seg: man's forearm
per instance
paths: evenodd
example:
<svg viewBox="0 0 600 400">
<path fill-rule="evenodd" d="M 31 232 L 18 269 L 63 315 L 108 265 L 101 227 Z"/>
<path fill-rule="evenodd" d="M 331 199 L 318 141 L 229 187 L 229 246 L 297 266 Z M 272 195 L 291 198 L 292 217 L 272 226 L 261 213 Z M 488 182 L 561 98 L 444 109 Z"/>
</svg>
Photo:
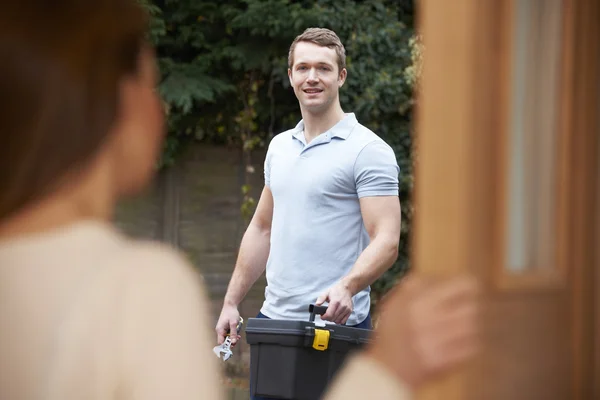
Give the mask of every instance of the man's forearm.
<svg viewBox="0 0 600 400">
<path fill-rule="evenodd" d="M 224 300 L 224 304 L 238 306 L 256 281 L 265 270 L 270 248 L 270 232 L 262 230 L 256 226 L 250 224 L 242 239 L 239 253 L 235 268 Z"/>
<path fill-rule="evenodd" d="M 358 258 L 352 270 L 341 280 L 342 284 L 349 289 L 353 296 L 355 295 L 378 279 L 382 274 L 390 268 L 397 259 L 399 242 L 396 240 L 383 236 L 378 236 L 368 245 Z"/>
</svg>

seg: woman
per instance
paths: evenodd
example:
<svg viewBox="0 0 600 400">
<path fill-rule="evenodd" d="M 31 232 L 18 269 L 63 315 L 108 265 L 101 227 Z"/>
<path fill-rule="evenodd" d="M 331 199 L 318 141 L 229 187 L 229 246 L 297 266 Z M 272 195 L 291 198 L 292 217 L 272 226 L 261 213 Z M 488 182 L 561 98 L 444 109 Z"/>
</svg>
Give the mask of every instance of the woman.
<svg viewBox="0 0 600 400">
<path fill-rule="evenodd" d="M 164 135 L 164 115 L 155 88 L 157 77 L 153 52 L 145 41 L 146 23 L 143 11 L 131 0 L 22 0 L 5 4 L 0 15 L 0 92 L 6 100 L 0 110 L 0 359 L 0 399 L 89 399 L 223 399 L 204 289 L 188 263 L 181 255 L 159 244 L 129 240 L 113 228 L 110 221 L 118 198 L 138 193 L 151 180 Z M 417 284 L 389 299 L 390 316 L 382 318 L 381 340 L 350 364 L 328 397 L 334 399 L 362 398 L 365 393 L 381 398 L 401 398 L 407 387 L 415 387 L 435 372 L 462 359 L 471 352 L 457 353 L 456 341 L 473 333 L 467 326 L 472 320 L 458 305 L 468 290 L 457 287 L 432 297 Z M 454 305 L 456 319 L 449 310 L 438 306 L 443 300 Z M 413 302 L 424 312 L 408 313 Z M 456 332 L 424 336 L 422 332 Z"/>
<path fill-rule="evenodd" d="M 175 399 L 194 398 L 221 399 L 219 379 L 204 294 L 188 263 L 179 255 L 161 245 L 130 241 L 112 228 L 110 221 L 118 198 L 140 191 L 151 179 L 164 134 L 164 118 L 160 100 L 155 90 L 157 75 L 153 53 L 145 41 L 146 26 L 143 11 L 132 2 L 115 0 L 81 1 L 58 0 L 51 2 L 25 0 L 6 4 L 0 16 L 0 91 L 6 101 L 0 109 L 0 171 L 0 399 Z"/>
</svg>

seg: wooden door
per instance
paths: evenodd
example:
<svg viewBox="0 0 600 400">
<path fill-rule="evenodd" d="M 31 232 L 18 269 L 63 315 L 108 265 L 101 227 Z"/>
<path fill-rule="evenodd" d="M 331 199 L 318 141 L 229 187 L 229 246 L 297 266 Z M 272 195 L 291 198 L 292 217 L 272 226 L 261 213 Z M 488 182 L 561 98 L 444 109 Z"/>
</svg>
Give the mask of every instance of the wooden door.
<svg viewBox="0 0 600 400">
<path fill-rule="evenodd" d="M 420 27 L 424 41 L 424 65 L 417 112 L 415 213 L 413 266 L 421 272 L 438 276 L 467 271 L 479 276 L 484 287 L 483 328 L 483 351 L 475 361 L 429 385 L 420 395 L 419 399 L 444 400 L 468 399 L 503 400 L 594 399 L 594 381 L 599 381 L 594 330 L 597 325 L 595 255 L 600 240 L 596 226 L 598 219 L 600 72 L 600 5 L 598 0 L 456 0 L 452 1 L 422 0 L 419 4 Z"/>
</svg>

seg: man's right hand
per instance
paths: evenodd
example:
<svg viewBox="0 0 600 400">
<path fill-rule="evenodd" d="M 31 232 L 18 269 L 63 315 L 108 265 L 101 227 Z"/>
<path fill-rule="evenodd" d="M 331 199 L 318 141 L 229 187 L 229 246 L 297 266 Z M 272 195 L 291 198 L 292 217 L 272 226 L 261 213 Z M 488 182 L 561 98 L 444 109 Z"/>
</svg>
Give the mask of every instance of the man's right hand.
<svg viewBox="0 0 600 400">
<path fill-rule="evenodd" d="M 217 338 L 218 344 L 222 344 L 229 331 L 230 334 L 232 346 L 233 347 L 241 337 L 238 334 L 237 330 L 237 326 L 239 322 L 240 315 L 237 306 L 225 304 L 223 307 L 215 329 L 217 334 Z"/>
</svg>

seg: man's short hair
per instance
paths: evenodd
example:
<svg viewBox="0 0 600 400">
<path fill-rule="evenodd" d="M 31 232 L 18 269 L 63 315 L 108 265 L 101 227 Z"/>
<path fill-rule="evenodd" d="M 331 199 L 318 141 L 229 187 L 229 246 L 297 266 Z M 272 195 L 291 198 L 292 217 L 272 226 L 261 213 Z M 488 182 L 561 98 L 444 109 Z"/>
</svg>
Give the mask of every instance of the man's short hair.
<svg viewBox="0 0 600 400">
<path fill-rule="evenodd" d="M 294 61 L 294 50 L 298 42 L 309 42 L 321 46 L 330 48 L 335 50 L 337 55 L 339 72 L 346 67 L 346 54 L 345 49 L 341 41 L 334 31 L 324 28 L 307 28 L 303 33 L 297 36 L 290 46 L 288 57 L 288 64 L 289 68 L 292 68 Z"/>
</svg>

